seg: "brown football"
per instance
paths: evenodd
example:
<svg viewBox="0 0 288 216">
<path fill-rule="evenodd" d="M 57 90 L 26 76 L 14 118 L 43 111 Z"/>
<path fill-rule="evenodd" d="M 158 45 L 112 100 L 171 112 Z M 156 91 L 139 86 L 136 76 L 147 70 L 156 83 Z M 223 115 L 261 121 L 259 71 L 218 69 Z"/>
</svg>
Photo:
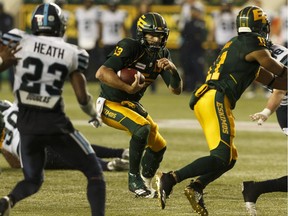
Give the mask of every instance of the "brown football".
<svg viewBox="0 0 288 216">
<path fill-rule="evenodd" d="M 122 81 L 130 85 L 135 81 L 135 79 L 134 75 L 137 74 L 140 78 L 140 84 L 144 83 L 145 79 L 144 75 L 140 72 L 135 69 L 131 68 L 124 68 L 120 70 L 117 73 L 117 74 Z"/>
</svg>

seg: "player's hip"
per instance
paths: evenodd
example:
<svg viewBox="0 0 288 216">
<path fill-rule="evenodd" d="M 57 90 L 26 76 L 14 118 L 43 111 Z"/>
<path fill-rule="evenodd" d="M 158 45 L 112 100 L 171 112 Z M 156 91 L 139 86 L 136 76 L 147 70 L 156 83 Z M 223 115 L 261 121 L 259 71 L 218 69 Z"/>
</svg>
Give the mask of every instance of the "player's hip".
<svg viewBox="0 0 288 216">
<path fill-rule="evenodd" d="M 135 105 L 135 103 L 129 101 L 125 101 L 125 103 L 114 102 L 112 101 L 106 100 L 104 106 L 103 105 L 102 118 L 103 122 L 109 126 L 119 129 L 128 131 L 132 132 L 137 128 L 146 124 L 151 124 L 152 120 L 148 113 L 144 114 L 145 112 L 144 108 L 142 106 L 143 110 Z"/>
</svg>

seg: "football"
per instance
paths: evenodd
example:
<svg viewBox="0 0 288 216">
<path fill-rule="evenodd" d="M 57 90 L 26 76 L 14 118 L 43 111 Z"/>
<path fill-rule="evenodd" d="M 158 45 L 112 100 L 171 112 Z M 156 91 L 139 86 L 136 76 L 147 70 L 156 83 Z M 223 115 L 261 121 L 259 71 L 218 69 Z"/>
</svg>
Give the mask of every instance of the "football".
<svg viewBox="0 0 288 216">
<path fill-rule="evenodd" d="M 144 83 L 145 79 L 144 75 L 140 72 L 135 69 L 129 68 L 124 68 L 120 70 L 117 73 L 117 74 L 122 81 L 130 85 L 135 81 L 135 78 L 134 76 L 136 73 L 139 78 L 140 76 L 140 80 L 139 82 L 140 84 Z"/>
</svg>

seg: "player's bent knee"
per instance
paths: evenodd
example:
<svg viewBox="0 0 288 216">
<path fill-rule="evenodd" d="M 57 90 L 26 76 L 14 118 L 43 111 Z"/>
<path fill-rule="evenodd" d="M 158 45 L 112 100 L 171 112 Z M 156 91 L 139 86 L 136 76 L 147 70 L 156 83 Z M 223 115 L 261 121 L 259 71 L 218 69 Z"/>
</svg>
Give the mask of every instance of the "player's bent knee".
<svg viewBox="0 0 288 216">
<path fill-rule="evenodd" d="M 215 156 L 214 157 L 219 159 L 219 162 L 223 163 L 224 168 L 225 167 L 228 167 L 231 162 L 231 151 L 230 147 L 225 144 L 221 142 L 220 143 L 217 147 L 217 148 L 210 151 L 211 156 Z"/>
<path fill-rule="evenodd" d="M 211 155 L 214 159 L 214 165 L 219 169 L 227 169 L 229 165 L 229 161 L 217 156 L 213 155 Z"/>
<path fill-rule="evenodd" d="M 44 181 L 43 178 L 35 178 L 33 179 L 25 179 L 24 182 L 23 187 L 24 187 L 29 191 L 30 195 L 35 194 L 37 192 L 38 192 L 42 185 Z"/>
<path fill-rule="evenodd" d="M 136 140 L 141 143 L 145 143 L 146 144 L 150 131 L 150 125 L 146 124 L 148 125 L 145 125 L 141 126 L 134 131 L 132 137 L 135 141 Z"/>
</svg>

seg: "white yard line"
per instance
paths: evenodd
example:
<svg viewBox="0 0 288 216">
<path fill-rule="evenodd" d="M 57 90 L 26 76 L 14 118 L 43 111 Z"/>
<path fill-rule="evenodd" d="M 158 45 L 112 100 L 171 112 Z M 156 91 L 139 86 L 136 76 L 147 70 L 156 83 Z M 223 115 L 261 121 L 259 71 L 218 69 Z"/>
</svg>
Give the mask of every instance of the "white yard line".
<svg viewBox="0 0 288 216">
<path fill-rule="evenodd" d="M 241 131 L 266 132 L 281 132 L 281 130 L 278 124 L 279 123 L 273 123 L 265 122 L 262 126 L 258 126 L 256 122 L 240 121 L 236 121 L 235 124 L 236 126 L 236 130 Z M 201 129 L 200 125 L 199 125 L 198 121 L 191 119 L 156 119 L 155 121 L 159 126 L 161 128 L 165 128 L 184 129 Z M 88 121 L 82 120 L 72 120 L 73 124 L 76 126 L 90 126 L 90 124 L 88 124 Z"/>
</svg>

